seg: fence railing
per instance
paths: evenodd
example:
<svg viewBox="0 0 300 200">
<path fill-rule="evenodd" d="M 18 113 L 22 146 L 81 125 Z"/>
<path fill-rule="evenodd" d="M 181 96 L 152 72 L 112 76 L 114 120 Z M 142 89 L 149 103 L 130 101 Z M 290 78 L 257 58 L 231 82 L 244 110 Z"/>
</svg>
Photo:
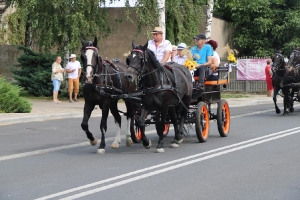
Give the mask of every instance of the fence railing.
<svg viewBox="0 0 300 200">
<path fill-rule="evenodd" d="M 264 81 L 238 81 L 237 78 L 237 70 L 236 66 L 234 66 L 232 67 L 232 71 L 230 74 L 230 82 L 228 86 L 229 91 L 238 92 L 257 93 L 265 92 L 267 91 L 266 82 Z M 267 59 L 264 57 L 240 57 L 236 59 Z M 224 66 L 228 61 L 227 62 L 227 57 L 222 57 L 221 60 L 221 66 Z"/>
</svg>

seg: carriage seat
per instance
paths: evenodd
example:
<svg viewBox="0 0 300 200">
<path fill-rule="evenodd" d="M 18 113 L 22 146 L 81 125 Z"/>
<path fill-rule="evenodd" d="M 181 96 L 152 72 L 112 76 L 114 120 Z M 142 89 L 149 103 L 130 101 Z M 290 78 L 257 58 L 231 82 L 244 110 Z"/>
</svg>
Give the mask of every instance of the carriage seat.
<svg viewBox="0 0 300 200">
<path fill-rule="evenodd" d="M 213 81 L 209 80 L 208 80 L 205 78 L 204 84 L 205 86 L 218 85 L 228 84 L 229 82 L 229 80 L 227 79 L 211 80 Z M 199 77 L 198 76 L 194 76 L 194 80 L 197 81 L 199 80 Z"/>
</svg>

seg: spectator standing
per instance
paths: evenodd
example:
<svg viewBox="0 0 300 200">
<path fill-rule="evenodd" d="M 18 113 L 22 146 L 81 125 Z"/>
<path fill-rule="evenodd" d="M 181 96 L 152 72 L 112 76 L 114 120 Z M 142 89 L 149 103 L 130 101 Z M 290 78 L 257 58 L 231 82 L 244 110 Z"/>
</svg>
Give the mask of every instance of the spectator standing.
<svg viewBox="0 0 300 200">
<path fill-rule="evenodd" d="M 265 68 L 266 79 L 267 89 L 267 97 L 272 97 L 273 92 L 272 77 L 272 72 L 271 67 L 270 63 L 271 65 L 271 61 L 269 58 L 267 61 L 267 66 Z"/>
<path fill-rule="evenodd" d="M 175 62 L 181 65 L 185 65 L 184 64 L 187 58 L 187 56 L 183 54 L 183 50 L 186 49 L 187 45 L 184 43 L 180 43 L 179 45 L 178 43 L 177 50 L 177 54 L 179 54 L 175 56 L 174 61 Z"/>
<path fill-rule="evenodd" d="M 168 40 L 164 40 L 163 37 L 163 32 L 161 27 L 155 27 L 153 31 L 152 30 L 153 39 L 148 41 L 148 49 L 149 49 L 154 52 L 155 56 L 157 59 L 161 64 L 165 64 L 166 62 L 170 62 L 170 57 L 172 50 L 172 46 L 170 41 Z"/>
<path fill-rule="evenodd" d="M 71 54 L 70 59 L 72 60 L 67 64 L 66 69 L 67 74 L 68 72 L 68 83 L 69 101 L 70 103 L 77 102 L 78 100 L 77 98 L 79 90 L 79 81 L 81 74 L 81 66 L 79 62 L 79 61 L 76 60 L 76 56 L 75 54 Z M 74 89 L 74 102 L 72 99 L 72 95 Z"/>
<path fill-rule="evenodd" d="M 209 80 L 218 80 L 218 72 L 213 72 L 215 71 L 218 66 L 219 68 L 220 62 L 220 58 L 217 52 L 216 51 L 217 46 L 218 48 L 218 44 L 217 42 L 213 40 L 210 40 L 205 43 L 208 44 L 212 47 L 213 51 L 212 61 L 211 68 L 212 72 L 210 76 L 209 75 Z"/>
<path fill-rule="evenodd" d="M 62 102 L 58 100 L 58 94 L 60 88 L 61 82 L 62 80 L 63 82 L 63 74 L 64 70 L 61 65 L 61 60 L 62 62 L 61 56 L 57 56 L 55 61 L 52 65 L 52 72 L 51 79 L 53 83 L 53 102 L 57 103 L 61 103 Z"/>
</svg>

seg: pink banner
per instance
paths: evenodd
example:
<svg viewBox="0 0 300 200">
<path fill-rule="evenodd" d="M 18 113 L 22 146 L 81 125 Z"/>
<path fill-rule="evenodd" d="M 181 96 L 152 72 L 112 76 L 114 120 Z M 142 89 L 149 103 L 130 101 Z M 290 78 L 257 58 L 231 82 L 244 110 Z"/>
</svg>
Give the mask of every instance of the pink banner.
<svg viewBox="0 0 300 200">
<path fill-rule="evenodd" d="M 265 72 L 266 63 L 267 59 L 238 59 L 237 62 L 237 80 L 264 80 L 266 79 Z"/>
</svg>

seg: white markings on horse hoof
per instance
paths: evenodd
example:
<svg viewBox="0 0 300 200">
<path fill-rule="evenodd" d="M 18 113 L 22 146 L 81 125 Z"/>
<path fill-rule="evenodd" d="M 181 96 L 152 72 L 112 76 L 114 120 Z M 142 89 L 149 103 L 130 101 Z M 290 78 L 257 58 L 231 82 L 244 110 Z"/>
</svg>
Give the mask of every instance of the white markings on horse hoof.
<svg viewBox="0 0 300 200">
<path fill-rule="evenodd" d="M 119 149 L 119 143 L 117 142 L 113 142 L 111 146 L 111 148 L 117 149 L 118 147 Z"/>
<path fill-rule="evenodd" d="M 155 152 L 156 153 L 164 153 L 164 148 L 157 148 Z"/>
<path fill-rule="evenodd" d="M 105 149 L 97 149 L 97 154 L 105 154 Z"/>
<path fill-rule="evenodd" d="M 145 149 L 150 149 L 150 148 L 152 145 L 152 143 L 150 139 L 149 140 L 149 145 L 148 146 L 144 146 Z"/>
<path fill-rule="evenodd" d="M 131 138 L 131 136 L 126 135 L 126 146 L 131 146 L 133 142 Z"/>
<path fill-rule="evenodd" d="M 183 142 L 183 138 L 182 138 L 178 141 L 176 142 L 179 144 L 181 144 Z"/>
<path fill-rule="evenodd" d="M 98 139 L 94 138 L 94 141 L 91 141 L 90 139 L 90 143 L 93 147 L 94 146 L 97 144 L 97 140 Z"/>
<path fill-rule="evenodd" d="M 173 148 L 178 148 L 179 146 L 179 144 L 178 144 L 174 142 L 175 143 L 171 143 L 170 147 Z"/>
</svg>

